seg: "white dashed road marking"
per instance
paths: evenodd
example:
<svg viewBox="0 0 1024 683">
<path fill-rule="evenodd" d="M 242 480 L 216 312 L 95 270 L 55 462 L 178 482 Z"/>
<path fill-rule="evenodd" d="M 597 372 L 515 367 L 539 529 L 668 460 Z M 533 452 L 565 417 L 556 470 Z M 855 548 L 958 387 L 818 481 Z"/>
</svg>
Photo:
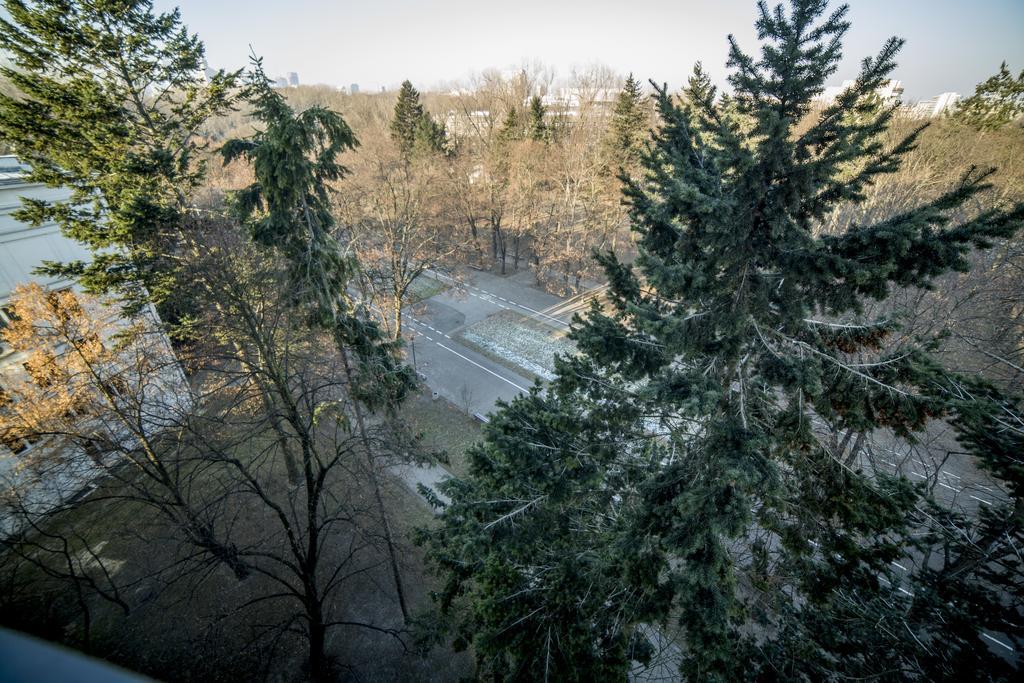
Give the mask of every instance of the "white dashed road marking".
<svg viewBox="0 0 1024 683">
<path fill-rule="evenodd" d="M 937 485 L 957 493 L 965 492 L 965 487 L 958 488 L 941 481 L 937 481 Z M 992 501 L 980 498 L 974 495 L 968 494 L 970 498 L 984 505 L 993 505 Z M 939 473 L 944 476 L 953 477 L 959 480 L 963 479 L 957 475 L 947 472 L 943 470 Z M 911 470 L 908 474 L 925 479 L 929 478 L 925 475 Z M 880 461 L 898 470 L 899 468 L 896 463 L 885 460 Z M 975 486 L 991 491 L 990 487 L 977 484 Z"/>
<path fill-rule="evenodd" d="M 515 301 L 497 295 L 488 291 L 472 285 L 464 285 L 459 283 L 452 278 L 436 272 L 435 276 L 448 280 L 465 289 L 483 293 L 495 301 L 491 301 L 486 298 L 466 291 L 471 295 L 486 301 L 497 304 L 502 308 L 508 310 L 508 308 L 497 301 L 502 301 L 563 326 L 569 328 L 570 324 L 558 318 Z"/>
<path fill-rule="evenodd" d="M 447 346 L 421 331 L 413 329 L 414 333 L 425 338 L 440 347 L 490 374 L 495 377 L 509 384 L 524 393 L 528 392 L 529 390 L 493 371 L 470 358 Z M 435 331 L 439 334 L 443 334 L 431 327 L 409 316 L 408 316 L 411 321 Z M 450 335 L 444 334 L 446 338 L 450 339 Z"/>
</svg>

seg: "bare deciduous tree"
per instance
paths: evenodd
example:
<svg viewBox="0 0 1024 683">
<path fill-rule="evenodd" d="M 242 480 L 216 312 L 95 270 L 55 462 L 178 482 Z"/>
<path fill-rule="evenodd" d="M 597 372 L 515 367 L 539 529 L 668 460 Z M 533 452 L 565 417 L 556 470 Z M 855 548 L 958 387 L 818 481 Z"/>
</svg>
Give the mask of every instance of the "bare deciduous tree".
<svg viewBox="0 0 1024 683">
<path fill-rule="evenodd" d="M 444 159 L 437 155 L 421 156 L 411 159 L 402 158 L 389 141 L 384 140 L 359 156 L 353 165 L 351 176 L 343 182 L 339 208 L 346 230 L 345 241 L 357 257 L 360 269 L 359 283 L 364 295 L 380 311 L 383 322 L 392 337 L 397 340 L 402 334 L 402 316 L 413 295 L 411 288 L 416 279 L 431 269 L 448 269 L 459 248 L 451 217 L 445 209 L 441 190 Z"/>
</svg>

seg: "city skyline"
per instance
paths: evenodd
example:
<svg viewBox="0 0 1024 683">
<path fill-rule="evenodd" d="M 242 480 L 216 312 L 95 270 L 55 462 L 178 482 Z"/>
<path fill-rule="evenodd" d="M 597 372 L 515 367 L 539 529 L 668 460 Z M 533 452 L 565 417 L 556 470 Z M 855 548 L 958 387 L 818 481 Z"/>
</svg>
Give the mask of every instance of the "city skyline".
<svg viewBox="0 0 1024 683">
<path fill-rule="evenodd" d="M 368 92 L 394 87 L 407 78 L 424 90 L 464 80 L 471 74 L 490 68 L 503 69 L 538 60 L 564 78 L 573 67 L 601 63 L 619 72 L 680 87 L 696 61 L 702 61 L 716 82 L 724 85 L 730 28 L 743 48 L 753 52 L 756 38 L 749 19 L 755 8 L 754 0 L 722 0 L 711 10 L 698 3 L 639 0 L 626 6 L 601 0 L 552 4 L 526 0 L 513 7 L 490 7 L 462 0 L 419 2 L 385 0 L 369 5 L 332 6 L 313 0 L 297 0 L 286 5 L 260 0 L 247 2 L 243 13 L 238 2 L 205 3 L 194 0 L 155 0 L 157 10 L 180 6 L 184 23 L 206 43 L 209 63 L 216 68 L 244 67 L 251 49 L 264 58 L 268 73 L 276 76 L 298 71 L 302 84 L 324 84 L 341 87 L 357 81 Z M 851 3 L 843 63 L 830 82 L 852 78 L 862 58 L 873 55 L 891 34 L 907 39 L 894 77 L 903 81 L 908 101 L 925 99 L 946 91 L 969 93 L 1005 60 L 1014 72 L 1024 67 L 1024 43 L 1018 39 L 1024 27 L 1024 4 L 1005 0 L 989 0 L 968 5 L 950 0 L 887 3 L 880 0 L 856 0 Z"/>
</svg>

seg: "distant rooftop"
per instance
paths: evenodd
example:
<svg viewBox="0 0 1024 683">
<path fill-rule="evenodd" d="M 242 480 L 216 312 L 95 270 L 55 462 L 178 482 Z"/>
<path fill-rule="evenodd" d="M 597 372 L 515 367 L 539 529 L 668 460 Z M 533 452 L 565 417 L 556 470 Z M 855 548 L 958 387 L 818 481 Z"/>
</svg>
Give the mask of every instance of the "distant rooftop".
<svg viewBox="0 0 1024 683">
<path fill-rule="evenodd" d="M 25 174 L 30 169 L 27 165 L 21 162 L 13 155 L 0 156 L 0 185 L 8 184 L 12 184 L 20 182 Z"/>
</svg>

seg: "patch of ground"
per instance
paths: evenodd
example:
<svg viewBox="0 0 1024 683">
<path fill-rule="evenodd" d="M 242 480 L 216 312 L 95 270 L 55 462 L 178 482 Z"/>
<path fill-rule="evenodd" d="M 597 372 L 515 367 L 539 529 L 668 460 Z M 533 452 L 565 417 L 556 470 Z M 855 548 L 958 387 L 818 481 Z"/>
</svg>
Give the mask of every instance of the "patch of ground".
<svg viewBox="0 0 1024 683">
<path fill-rule="evenodd" d="M 303 681 L 307 648 L 304 640 L 291 632 L 271 630 L 299 611 L 291 598 L 260 600 L 281 590 L 279 585 L 257 574 L 240 581 L 222 565 L 207 565 L 181 577 L 173 569 L 192 549 L 164 519 L 145 506 L 122 500 L 114 483 L 108 480 L 74 509 L 51 518 L 51 524 L 84 530 L 96 555 L 74 551 L 79 566 L 88 573 L 100 572 L 99 561 L 112 571 L 130 613 L 89 593 L 93 654 L 164 681 Z M 330 630 L 326 647 L 338 666 L 338 680 L 421 681 L 462 681 L 474 671 L 471 657 L 440 646 L 423 656 L 411 651 L 412 633 L 403 634 L 404 645 L 389 634 L 344 624 Z M 393 584 L 376 525 L 366 520 L 362 534 L 341 528 L 325 541 L 325 567 L 342 566 L 348 575 L 329 606 L 333 619 L 401 628 Z M 81 646 L 82 623 L 72 586 L 67 582 L 48 578 L 36 568 L 1 557 L 0 623 L 48 638 Z M 383 495 L 396 537 L 404 586 L 413 613 L 428 615 L 433 608 L 429 593 L 439 587 L 425 569 L 422 550 L 411 543 L 412 529 L 436 523 L 428 504 L 397 481 L 383 480 Z M 245 497 L 234 500 L 234 535 L 244 548 L 247 543 L 274 544 L 265 534 L 275 528 L 265 508 L 247 503 Z M 370 488 L 342 475 L 328 483 L 334 495 L 357 509 L 373 509 Z M 371 544 L 351 565 L 341 563 L 352 542 Z M 255 434 L 250 444 L 262 442 Z"/>
<path fill-rule="evenodd" d="M 460 331 L 455 335 L 465 344 L 499 363 L 532 379 L 550 380 L 554 378 L 554 354 L 573 355 L 576 351 L 575 344 L 566 337 L 564 331 L 558 330 L 538 321 L 511 311 L 502 311 Z"/>
<path fill-rule="evenodd" d="M 473 444 L 481 439 L 481 423 L 442 397 L 433 400 L 428 392 L 409 400 L 403 408 L 403 417 L 408 423 L 413 432 L 422 434 L 424 448 L 430 451 L 442 451 L 446 453 L 448 462 L 442 462 L 443 466 L 456 477 L 464 476 L 467 472 L 466 466 L 465 451 Z"/>
<path fill-rule="evenodd" d="M 421 275 L 414 280 L 410 285 L 407 294 L 409 303 L 414 305 L 431 298 L 447 290 L 450 285 L 431 276 L 427 275 Z"/>
</svg>

